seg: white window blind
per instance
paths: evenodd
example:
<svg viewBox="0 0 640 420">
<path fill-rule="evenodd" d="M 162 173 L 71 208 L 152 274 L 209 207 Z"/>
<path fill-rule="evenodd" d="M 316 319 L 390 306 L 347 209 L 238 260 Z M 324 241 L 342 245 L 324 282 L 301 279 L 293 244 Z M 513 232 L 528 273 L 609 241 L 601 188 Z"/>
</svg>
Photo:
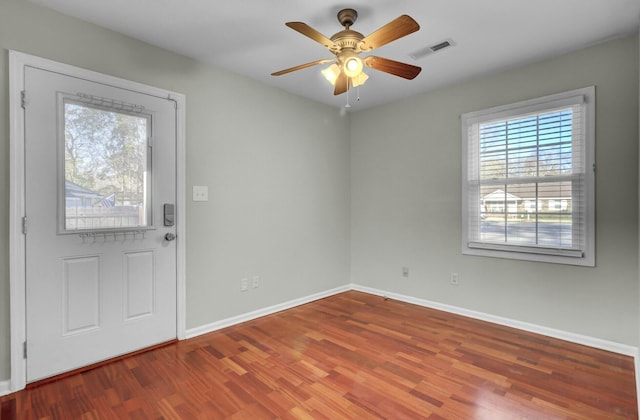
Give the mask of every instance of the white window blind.
<svg viewBox="0 0 640 420">
<path fill-rule="evenodd" d="M 463 160 L 463 253 L 470 254 L 594 266 L 593 211 L 593 124 L 595 89 L 591 87 L 502 107 L 462 115 Z"/>
</svg>

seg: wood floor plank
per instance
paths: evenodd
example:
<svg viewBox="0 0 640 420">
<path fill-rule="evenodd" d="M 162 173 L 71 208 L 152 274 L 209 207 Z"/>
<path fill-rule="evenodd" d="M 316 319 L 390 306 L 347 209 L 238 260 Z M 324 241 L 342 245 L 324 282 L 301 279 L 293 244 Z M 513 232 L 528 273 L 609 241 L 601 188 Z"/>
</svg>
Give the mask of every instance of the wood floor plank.
<svg viewBox="0 0 640 420">
<path fill-rule="evenodd" d="M 141 353 L 0 398 L 0 419 L 273 419 L 547 419 L 638 419 L 633 358 L 481 321 L 354 291 L 350 291 L 205 335 Z"/>
</svg>

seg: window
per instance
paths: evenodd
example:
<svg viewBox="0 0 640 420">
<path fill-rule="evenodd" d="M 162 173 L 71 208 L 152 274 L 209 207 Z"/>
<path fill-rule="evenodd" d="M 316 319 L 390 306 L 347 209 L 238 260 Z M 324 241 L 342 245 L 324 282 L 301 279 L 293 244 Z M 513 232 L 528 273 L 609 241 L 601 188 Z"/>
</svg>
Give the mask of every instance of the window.
<svg viewBox="0 0 640 420">
<path fill-rule="evenodd" d="M 462 192 L 462 240 L 463 254 L 488 256 L 589 266 L 595 266 L 594 221 L 594 148 L 595 87 L 581 89 L 509 105 L 462 115 Z"/>
<path fill-rule="evenodd" d="M 142 228 L 151 226 L 150 185 L 150 155 L 148 151 L 148 139 L 150 135 L 151 116 L 143 112 L 143 107 L 121 103 L 102 101 L 86 96 L 63 95 L 60 114 L 64 135 L 59 144 L 62 150 L 58 153 L 64 154 L 64 205 L 60 232 L 66 232 Z"/>
</svg>

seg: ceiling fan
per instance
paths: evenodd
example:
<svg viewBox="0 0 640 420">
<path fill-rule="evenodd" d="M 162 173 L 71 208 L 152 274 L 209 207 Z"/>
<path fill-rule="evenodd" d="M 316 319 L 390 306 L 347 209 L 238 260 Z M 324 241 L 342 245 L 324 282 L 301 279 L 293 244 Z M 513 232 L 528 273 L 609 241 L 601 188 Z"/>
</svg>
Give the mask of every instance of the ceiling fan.
<svg viewBox="0 0 640 420">
<path fill-rule="evenodd" d="M 348 91 L 352 87 L 360 86 L 369 78 L 363 71 L 364 66 L 410 80 L 416 77 L 421 71 L 420 67 L 372 55 L 362 58 L 358 55 L 362 52 L 368 52 L 419 30 L 420 26 L 414 19 L 407 15 L 402 15 L 378 29 L 366 37 L 360 33 L 350 29 L 358 15 L 355 9 L 343 9 L 336 15 L 344 30 L 340 31 L 328 38 L 308 25 L 302 22 L 288 22 L 284 24 L 289 27 L 319 43 L 325 47 L 337 57 L 318 60 L 272 73 L 272 76 L 278 76 L 302 69 L 317 65 L 333 62 L 331 66 L 321 72 L 334 87 L 334 95 L 338 95 Z"/>
</svg>

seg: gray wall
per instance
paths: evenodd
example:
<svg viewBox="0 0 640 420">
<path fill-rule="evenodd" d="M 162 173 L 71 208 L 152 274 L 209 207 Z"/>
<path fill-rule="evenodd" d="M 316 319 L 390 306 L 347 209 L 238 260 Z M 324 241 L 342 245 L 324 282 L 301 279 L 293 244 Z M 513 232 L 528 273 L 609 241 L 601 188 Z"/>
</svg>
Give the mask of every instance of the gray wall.
<svg viewBox="0 0 640 420">
<path fill-rule="evenodd" d="M 283 92 L 230 73 L 148 45 L 20 0 L 1 0 L 0 5 L 0 238 L 0 381 L 10 376 L 9 345 L 8 247 L 9 199 L 8 50 L 12 49 L 183 93 L 187 99 L 187 198 L 193 185 L 209 185 L 210 202 L 204 203 L 187 202 L 187 327 L 191 328 L 344 285 L 349 283 L 349 121 L 336 110 Z M 261 276 L 260 288 L 240 293 L 240 278 L 255 275 Z"/>
<path fill-rule="evenodd" d="M 353 114 L 351 128 L 352 217 L 352 282 L 367 286 L 548 327 L 634 346 L 638 344 L 638 40 L 634 36 L 593 47 L 547 61 L 495 74 L 383 107 Z M 461 133 L 459 116 L 464 113 L 582 87 L 596 84 L 596 157 L 597 165 L 596 188 L 596 268 L 588 268 L 461 255 Z M 459 273 L 459 286 L 450 285 L 451 272 Z M 410 268 L 410 276 L 405 280 L 400 273 L 402 265 Z M 428 63 L 425 59 L 424 66 L 428 76 Z"/>
</svg>

